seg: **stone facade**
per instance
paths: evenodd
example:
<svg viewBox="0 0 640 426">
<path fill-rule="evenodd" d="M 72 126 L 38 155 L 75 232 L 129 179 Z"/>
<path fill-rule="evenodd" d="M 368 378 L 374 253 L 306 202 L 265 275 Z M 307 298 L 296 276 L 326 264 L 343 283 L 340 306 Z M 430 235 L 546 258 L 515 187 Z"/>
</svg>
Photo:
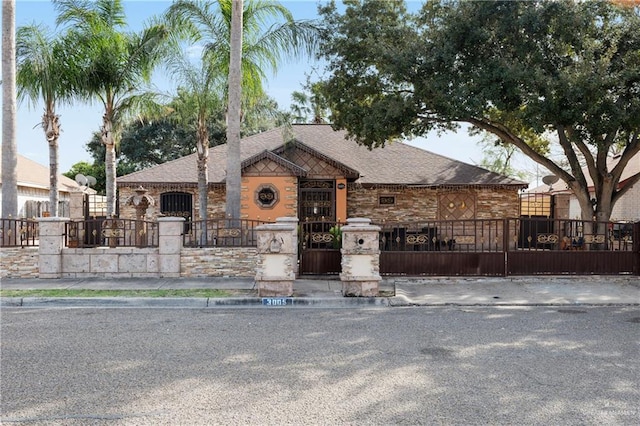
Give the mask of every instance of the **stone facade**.
<svg viewBox="0 0 640 426">
<path fill-rule="evenodd" d="M 408 222 L 420 220 L 430 220 L 453 219 L 455 217 L 445 217 L 448 206 L 441 205 L 443 199 L 451 199 L 445 196 L 453 194 L 460 199 L 473 200 L 473 206 L 468 202 L 462 205 L 468 209 L 473 208 L 474 219 L 494 219 L 519 216 L 519 200 L 517 192 L 507 186 L 503 189 L 475 187 L 440 189 L 403 187 L 399 186 L 381 186 L 366 188 L 356 184 L 349 184 L 347 197 L 348 217 L 364 217 L 371 218 L 372 223 L 380 224 L 386 222 Z M 460 210 L 460 205 L 454 206 Z"/>
<path fill-rule="evenodd" d="M 38 247 L 3 247 L 0 251 L 0 278 L 37 278 L 39 275 L 39 264 Z"/>
<path fill-rule="evenodd" d="M 180 269 L 180 277 L 253 277 L 255 274 L 257 251 L 256 247 L 210 247 L 206 248 L 184 248 L 181 250 Z"/>
<path fill-rule="evenodd" d="M 186 221 L 198 219 L 200 210 L 197 187 L 192 185 L 167 185 L 143 185 L 147 191 L 147 195 L 154 199 L 156 205 L 148 207 L 146 217 L 147 220 L 154 220 L 162 214 L 161 195 L 170 192 L 182 192 L 192 195 L 192 210 L 193 218 L 185 217 Z M 207 209 L 207 218 L 221 219 L 225 217 L 225 190 L 223 186 L 219 185 L 210 185 Z M 131 196 L 135 195 L 135 191 L 139 185 L 127 186 L 120 185 L 118 188 L 120 204 L 119 209 L 121 218 L 136 219 L 136 212 L 134 206 L 127 206 L 123 201 Z"/>
<path fill-rule="evenodd" d="M 241 185 L 241 200 L 242 218 L 269 221 L 273 221 L 277 217 L 297 215 L 298 195 L 298 181 L 296 176 L 277 177 L 277 189 L 280 198 L 277 209 L 260 208 L 255 200 L 257 187 L 266 182 L 272 182 L 274 178 L 264 177 L 243 176 Z M 192 201 L 192 215 L 191 220 L 198 220 L 200 208 L 197 187 L 190 185 L 149 185 L 148 187 L 143 185 L 147 192 L 146 194 L 154 199 L 155 205 L 147 207 L 146 220 L 154 220 L 162 214 L 161 196 L 165 193 L 176 192 L 190 194 Z M 226 191 L 224 185 L 210 185 L 207 209 L 207 218 L 214 219 L 225 219 Z M 134 206 L 125 205 L 124 201 L 134 194 L 139 185 L 126 186 L 120 185 L 119 190 L 119 198 L 120 202 L 119 209 L 121 218 L 136 219 L 136 212 Z M 189 217 L 184 218 L 189 221 Z"/>
</svg>

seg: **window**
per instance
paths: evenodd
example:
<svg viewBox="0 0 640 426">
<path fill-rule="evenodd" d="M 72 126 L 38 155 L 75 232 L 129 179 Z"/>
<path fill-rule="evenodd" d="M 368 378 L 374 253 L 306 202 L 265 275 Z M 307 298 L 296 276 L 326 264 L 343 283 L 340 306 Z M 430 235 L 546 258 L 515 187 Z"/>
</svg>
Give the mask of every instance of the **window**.
<svg viewBox="0 0 640 426">
<path fill-rule="evenodd" d="M 161 202 L 161 214 L 165 216 L 184 217 L 187 221 L 191 220 L 192 214 L 192 195 L 187 193 L 177 192 L 169 192 L 167 193 L 162 193 L 160 198 Z"/>
<path fill-rule="evenodd" d="M 261 208 L 267 209 L 272 208 L 278 203 L 279 199 L 279 195 L 277 189 L 273 186 L 269 184 L 264 184 L 266 185 L 262 185 L 256 190 L 255 197 L 256 204 Z"/>
</svg>

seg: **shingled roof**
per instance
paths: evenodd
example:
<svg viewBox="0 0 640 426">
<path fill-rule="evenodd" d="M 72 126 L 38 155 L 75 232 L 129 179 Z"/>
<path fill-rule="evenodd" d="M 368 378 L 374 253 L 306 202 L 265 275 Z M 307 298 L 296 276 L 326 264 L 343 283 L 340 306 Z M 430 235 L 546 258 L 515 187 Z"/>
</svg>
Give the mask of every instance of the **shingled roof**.
<svg viewBox="0 0 640 426">
<path fill-rule="evenodd" d="M 49 171 L 49 167 L 43 165 L 34 161 L 23 155 L 17 153 L 17 162 L 16 166 L 17 182 L 18 186 L 48 190 L 50 185 Z M 82 188 L 75 181 L 61 174 L 58 177 L 58 190 L 64 192 L 71 192 L 80 190 Z M 1 182 L 1 173 L 0 175 L 0 184 Z M 1 164 L 0 169 L 1 172 Z"/>
<path fill-rule="evenodd" d="M 400 142 L 389 143 L 385 147 L 371 150 L 347 139 L 345 131 L 334 131 L 330 125 L 314 124 L 297 124 L 292 126 L 291 133 L 286 133 L 282 127 L 241 139 L 241 160 L 245 161 L 266 151 L 277 153 L 282 152 L 281 148 L 285 143 L 285 134 L 289 134 L 296 141 L 358 173 L 360 184 L 379 184 L 423 186 L 474 185 L 504 185 L 526 187 L 527 183 L 507 177 Z M 118 183 L 126 184 L 173 183 L 197 183 L 196 153 L 188 156 L 124 176 L 118 178 Z M 223 183 L 225 179 L 227 144 L 209 148 L 209 183 Z"/>
</svg>

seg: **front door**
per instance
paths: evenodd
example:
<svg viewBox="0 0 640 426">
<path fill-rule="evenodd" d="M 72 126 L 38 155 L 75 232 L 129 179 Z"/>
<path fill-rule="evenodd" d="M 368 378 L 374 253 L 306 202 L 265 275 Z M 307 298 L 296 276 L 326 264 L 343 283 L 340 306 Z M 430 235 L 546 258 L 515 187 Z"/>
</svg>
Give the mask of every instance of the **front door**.
<svg viewBox="0 0 640 426">
<path fill-rule="evenodd" d="M 299 208 L 299 217 L 300 221 L 326 221 L 330 222 L 335 221 L 335 180 L 300 180 Z"/>
</svg>

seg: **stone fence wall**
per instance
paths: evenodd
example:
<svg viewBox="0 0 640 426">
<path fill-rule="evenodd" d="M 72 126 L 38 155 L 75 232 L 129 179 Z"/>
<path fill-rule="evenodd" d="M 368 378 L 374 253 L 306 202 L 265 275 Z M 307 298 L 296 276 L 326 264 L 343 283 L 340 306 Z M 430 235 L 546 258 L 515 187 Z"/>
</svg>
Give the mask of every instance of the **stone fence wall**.
<svg viewBox="0 0 640 426">
<path fill-rule="evenodd" d="M 69 219 L 61 218 L 40 218 L 40 247 L 5 247 L 0 252 L 0 278 L 86 278 L 95 277 L 118 278 L 203 277 L 229 276 L 238 277 L 251 277 L 255 275 L 257 259 L 257 247 L 223 247 L 187 248 L 182 246 L 183 218 L 159 218 L 159 247 L 149 248 L 125 247 L 70 248 L 64 247 L 64 223 Z"/>
<path fill-rule="evenodd" d="M 38 247 L 3 247 L 0 251 L 0 278 L 38 278 Z"/>
<path fill-rule="evenodd" d="M 82 248 L 62 249 L 62 265 L 61 278 L 87 278 L 92 277 L 115 278 L 151 278 L 159 276 L 158 249 L 148 248 L 122 247 L 114 248 L 98 247 L 100 248 Z"/>
<path fill-rule="evenodd" d="M 180 254 L 181 258 L 180 277 L 254 277 L 257 260 L 257 249 L 254 247 L 210 247 L 208 248 L 183 248 Z"/>
<path fill-rule="evenodd" d="M 75 248 L 73 249 L 63 249 L 61 254 L 62 264 L 61 278 L 87 278 L 94 277 L 117 278 L 149 278 L 160 277 L 158 261 L 158 249 L 145 248 Z M 251 277 L 255 275 L 257 249 L 253 247 L 223 247 L 218 248 L 183 248 L 180 253 L 180 277 Z M 0 250 L 0 278 L 39 278 L 39 260 L 38 247 L 15 248 L 11 247 Z"/>
</svg>

